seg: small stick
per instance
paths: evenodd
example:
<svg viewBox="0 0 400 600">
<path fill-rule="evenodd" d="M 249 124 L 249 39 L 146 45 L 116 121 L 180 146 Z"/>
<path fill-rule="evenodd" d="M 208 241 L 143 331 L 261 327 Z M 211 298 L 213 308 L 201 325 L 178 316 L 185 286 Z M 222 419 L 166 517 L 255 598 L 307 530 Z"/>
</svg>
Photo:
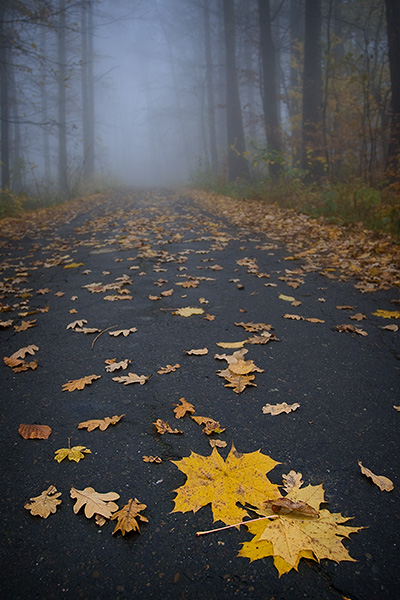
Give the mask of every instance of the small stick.
<svg viewBox="0 0 400 600">
<path fill-rule="evenodd" d="M 207 534 L 217 532 L 242 525 L 246 525 L 249 523 L 254 522 L 265 519 L 272 519 L 279 518 L 279 515 L 268 515 L 270 516 L 266 516 L 248 520 L 244 521 L 234 524 L 206 531 L 202 531 L 196 532 L 196 536 L 206 535 Z"/>
<path fill-rule="evenodd" d="M 92 343 L 91 348 L 93 350 L 94 345 L 98 338 L 105 332 L 117 326 L 111 326 L 101 331 L 94 339 Z"/>
</svg>

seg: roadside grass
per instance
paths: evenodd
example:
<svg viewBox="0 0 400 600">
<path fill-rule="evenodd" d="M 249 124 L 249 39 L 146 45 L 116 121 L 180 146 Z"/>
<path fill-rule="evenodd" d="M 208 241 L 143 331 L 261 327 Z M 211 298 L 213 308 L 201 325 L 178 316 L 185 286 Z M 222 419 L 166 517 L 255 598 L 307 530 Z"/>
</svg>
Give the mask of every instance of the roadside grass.
<svg viewBox="0 0 400 600">
<path fill-rule="evenodd" d="M 360 180 L 354 180 L 345 183 L 341 182 L 332 183 L 327 181 L 319 185 L 310 185 L 305 183 L 302 174 L 294 171 L 275 180 L 255 180 L 249 183 L 241 182 L 227 183 L 217 176 L 203 173 L 193 179 L 192 185 L 201 189 L 236 198 L 246 198 L 270 204 L 276 204 L 283 208 L 289 208 L 308 215 L 314 218 L 322 217 L 326 218 L 328 222 L 340 225 L 359 224 L 368 229 L 382 231 L 400 238 L 400 192 L 395 186 L 385 185 L 373 187 Z"/>
</svg>

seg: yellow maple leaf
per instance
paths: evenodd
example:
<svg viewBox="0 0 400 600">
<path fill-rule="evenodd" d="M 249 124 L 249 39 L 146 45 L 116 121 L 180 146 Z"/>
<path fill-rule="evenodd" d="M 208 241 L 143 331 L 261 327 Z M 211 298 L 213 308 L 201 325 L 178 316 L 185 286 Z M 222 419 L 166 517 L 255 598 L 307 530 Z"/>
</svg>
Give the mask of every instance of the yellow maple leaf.
<svg viewBox="0 0 400 600">
<path fill-rule="evenodd" d="M 190 456 L 177 461 L 172 461 L 187 477 L 186 483 L 176 490 L 175 506 L 172 512 L 196 512 L 202 507 L 211 503 L 214 521 L 220 520 L 227 524 L 232 524 L 242 520 L 248 514 L 246 510 L 237 506 L 237 502 L 259 506 L 267 499 L 274 499 L 279 497 L 278 486 L 269 481 L 265 475 L 279 463 L 258 451 L 246 454 L 239 453 L 233 445 L 225 461 L 215 447 L 208 457 L 191 452 Z"/>
<path fill-rule="evenodd" d="M 400 319 L 400 311 L 390 311 L 378 309 L 376 312 L 372 313 L 373 315 L 384 318 L 391 318 Z"/>
<path fill-rule="evenodd" d="M 189 317 L 195 314 L 203 314 L 204 312 L 205 311 L 201 308 L 191 307 L 185 307 L 178 309 L 171 314 L 178 315 L 184 317 Z"/>
<path fill-rule="evenodd" d="M 112 533 L 115 534 L 119 529 L 124 537 L 126 532 L 134 531 L 140 533 L 140 529 L 138 519 L 144 522 L 148 522 L 148 519 L 139 513 L 147 507 L 147 505 L 141 503 L 136 499 L 130 499 L 124 507 L 112 515 L 111 520 L 118 519 L 115 527 Z"/>
<path fill-rule="evenodd" d="M 62 448 L 55 451 L 56 457 L 55 455 L 55 460 L 59 462 L 59 463 L 67 457 L 70 461 L 80 462 L 79 461 L 84 458 L 84 455 L 92 452 L 84 446 L 75 446 L 71 448 Z"/>
<path fill-rule="evenodd" d="M 319 510 L 320 504 L 324 502 L 324 491 L 322 485 L 315 486 L 309 485 L 301 489 L 295 487 L 284 497 L 290 500 L 304 502 L 319 512 L 319 516 L 315 517 L 294 512 L 287 514 L 276 514 L 270 506 L 263 510 L 255 511 L 263 518 L 247 523 L 248 530 L 255 536 L 252 540 L 244 543 L 238 555 L 247 558 L 251 561 L 270 556 L 274 556 L 274 564 L 278 571 L 280 576 L 293 568 L 297 570 L 300 558 L 306 558 L 318 561 L 325 558 L 335 561 L 354 561 L 342 543 L 342 539 L 362 529 L 361 527 L 351 527 L 343 525 L 349 518 L 343 516 L 339 513 L 331 513 L 325 509 Z"/>
</svg>

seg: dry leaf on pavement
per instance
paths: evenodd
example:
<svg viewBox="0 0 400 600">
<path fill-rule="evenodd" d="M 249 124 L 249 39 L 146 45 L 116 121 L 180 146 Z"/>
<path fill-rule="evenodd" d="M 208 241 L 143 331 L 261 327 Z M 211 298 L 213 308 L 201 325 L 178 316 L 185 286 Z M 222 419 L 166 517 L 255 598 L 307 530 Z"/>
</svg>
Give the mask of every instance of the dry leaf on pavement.
<svg viewBox="0 0 400 600">
<path fill-rule="evenodd" d="M 184 397 L 183 397 L 178 400 L 182 403 L 180 404 L 175 404 L 173 405 L 177 408 L 174 409 L 175 418 L 179 419 L 186 415 L 187 412 L 192 413 L 196 412 L 195 411 L 195 407 L 190 403 L 186 401 Z"/>
<path fill-rule="evenodd" d="M 115 415 L 112 417 L 106 417 L 102 419 L 95 419 L 82 422 L 78 424 L 78 429 L 82 429 L 86 428 L 89 432 L 94 430 L 94 429 L 98 428 L 102 431 L 105 431 L 109 425 L 114 425 L 120 421 L 125 415 L 123 414 L 121 415 Z"/>
<path fill-rule="evenodd" d="M 178 309 L 171 314 L 178 315 L 184 317 L 189 317 L 196 314 L 203 314 L 204 310 L 202 308 L 190 307 L 184 307 Z"/>
<path fill-rule="evenodd" d="M 108 372 L 113 372 L 120 369 L 124 369 L 128 368 L 129 364 L 131 363 L 131 359 L 125 359 L 121 361 L 117 362 L 116 363 L 116 359 L 106 359 L 105 361 L 106 365 L 105 370 Z"/>
<path fill-rule="evenodd" d="M 376 312 L 372 313 L 374 315 L 383 318 L 391 318 L 400 319 L 400 311 L 391 311 L 378 309 Z"/>
<path fill-rule="evenodd" d="M 265 475 L 279 463 L 258 451 L 245 454 L 238 453 L 233 445 L 225 461 L 214 447 L 210 456 L 204 456 L 191 452 L 190 456 L 177 461 L 172 461 L 187 477 L 186 483 L 176 490 L 175 506 L 172 512 L 196 512 L 202 507 L 211 503 L 214 521 L 220 520 L 228 525 L 240 522 L 248 513 L 246 509 L 238 507 L 237 503 L 259 506 L 267 499 L 275 499 L 280 497 L 278 486 L 270 482 Z"/>
<path fill-rule="evenodd" d="M 292 470 L 287 474 L 283 474 L 282 477 L 283 483 L 283 487 L 286 493 L 290 492 L 293 488 L 299 489 L 303 483 L 302 478 L 302 474 Z"/>
<path fill-rule="evenodd" d="M 162 460 L 160 457 L 156 456 L 151 456 L 153 455 L 147 456 L 143 455 L 142 460 L 143 458 L 143 462 L 152 463 L 156 463 L 158 464 L 162 462 Z"/>
<path fill-rule="evenodd" d="M 202 431 L 208 435 L 215 433 L 219 434 L 226 430 L 222 428 L 219 422 L 213 419 L 208 417 L 198 416 L 190 416 L 196 423 L 200 425 L 205 425 Z"/>
<path fill-rule="evenodd" d="M 152 424 L 156 426 L 157 433 L 162 434 L 168 433 L 173 434 L 181 434 L 184 432 L 176 429 L 173 430 L 170 426 L 169 423 L 160 419 L 158 419 Z"/>
<path fill-rule="evenodd" d="M 374 474 L 371 470 L 363 466 L 361 461 L 358 461 L 358 466 L 359 464 L 362 474 L 363 474 L 372 479 L 373 483 L 379 487 L 381 491 L 386 491 L 388 492 L 394 490 L 394 485 L 392 481 L 388 478 L 384 476 L 380 475 L 378 476 Z"/>
<path fill-rule="evenodd" d="M 111 520 L 117 519 L 117 523 L 112 533 L 120 531 L 123 536 L 128 532 L 133 531 L 140 533 L 140 530 L 138 520 L 148 523 L 148 519 L 139 513 L 145 509 L 147 505 L 141 503 L 136 499 L 130 499 L 124 507 L 113 514 Z"/>
<path fill-rule="evenodd" d="M 24 359 L 26 355 L 27 354 L 34 355 L 36 351 L 40 350 L 38 349 L 40 348 L 33 344 L 31 344 L 27 346 L 20 349 L 12 354 L 10 358 L 17 359 L 19 358 Z"/>
<path fill-rule="evenodd" d="M 27 502 L 24 506 L 24 508 L 30 511 L 32 515 L 39 516 L 43 518 L 47 518 L 51 514 L 56 512 L 58 506 L 62 501 L 58 498 L 61 496 L 61 492 L 57 492 L 56 486 L 51 485 L 48 489 L 43 491 L 40 495 L 36 497 L 30 498 L 30 502 Z"/>
<path fill-rule="evenodd" d="M 159 374 L 167 374 L 175 371 L 180 368 L 180 364 L 177 363 L 174 365 L 167 364 L 165 367 L 161 367 L 161 369 L 156 372 Z"/>
<path fill-rule="evenodd" d="M 343 325 L 338 325 L 333 328 L 339 332 L 344 332 L 357 333 L 358 335 L 367 336 L 368 334 L 366 331 L 354 326 L 355 325 L 347 324 L 341 324 Z"/>
<path fill-rule="evenodd" d="M 222 448 L 227 446 L 227 442 L 223 440 L 215 439 L 209 439 L 209 443 L 212 448 L 218 448 L 218 447 Z"/>
<path fill-rule="evenodd" d="M 101 378 L 101 375 L 89 375 L 82 378 L 75 380 L 70 380 L 62 386 L 63 391 L 67 391 L 71 392 L 75 390 L 82 390 L 87 385 L 91 384 L 95 380 Z"/>
<path fill-rule="evenodd" d="M 285 402 L 273 405 L 267 404 L 262 407 L 262 412 L 265 414 L 277 415 L 283 413 L 289 413 L 294 411 L 301 406 L 299 403 L 294 403 L 289 405 Z"/>
<path fill-rule="evenodd" d="M 21 436 L 25 439 L 48 439 L 52 431 L 50 427 L 46 425 L 28 424 L 20 424 L 18 431 Z"/>
<path fill-rule="evenodd" d="M 73 487 L 70 489 L 70 495 L 72 499 L 77 499 L 73 509 L 76 515 L 84 505 L 84 513 L 87 518 L 90 518 L 94 515 L 100 515 L 107 519 L 111 517 L 114 512 L 118 510 L 118 506 L 114 501 L 120 497 L 118 493 L 113 492 L 103 493 L 98 493 L 91 487 L 87 487 L 83 490 L 79 490 Z"/>
<path fill-rule="evenodd" d="M 111 336 L 116 337 L 120 335 L 122 335 L 125 337 L 126 337 L 132 333 L 137 332 L 137 328 L 135 327 L 130 327 L 132 328 L 119 330 L 114 331 L 110 331 L 109 334 Z"/>
<path fill-rule="evenodd" d="M 135 383 L 139 383 L 140 385 L 144 385 L 146 382 L 150 377 L 151 376 L 139 375 L 132 373 L 128 373 L 128 375 L 123 376 L 113 377 L 112 380 L 127 385 Z"/>
<path fill-rule="evenodd" d="M 194 349 L 187 351 L 185 351 L 187 355 L 204 355 L 208 354 L 208 350 L 207 348 L 203 348 L 201 349 Z"/>
<path fill-rule="evenodd" d="M 19 325 L 14 326 L 15 331 L 18 332 L 24 331 L 33 327 L 36 327 L 36 323 L 37 319 L 33 319 L 35 320 L 27 321 L 21 321 L 21 324 Z"/>
<path fill-rule="evenodd" d="M 62 448 L 55 451 L 56 457 L 55 455 L 55 460 L 59 462 L 59 463 L 66 458 L 71 461 L 78 462 L 86 456 L 84 455 L 92 452 L 84 446 L 75 446 L 71 448 Z"/>
</svg>

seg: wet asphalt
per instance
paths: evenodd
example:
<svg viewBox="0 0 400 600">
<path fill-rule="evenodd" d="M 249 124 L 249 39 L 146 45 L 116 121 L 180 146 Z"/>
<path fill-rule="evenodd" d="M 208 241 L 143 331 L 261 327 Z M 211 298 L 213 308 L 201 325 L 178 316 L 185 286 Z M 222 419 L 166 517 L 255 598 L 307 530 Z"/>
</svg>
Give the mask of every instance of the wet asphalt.
<svg viewBox="0 0 400 600">
<path fill-rule="evenodd" d="M 305 282 L 294 290 L 278 278 L 288 269 L 302 268 L 301 261 L 285 261 L 285 248 L 257 233 L 236 228 L 176 191 L 115 191 L 56 219 L 47 215 L 40 226 L 1 234 L 2 269 L 0 277 L 9 285 L 0 302 L 11 309 L 0 314 L 0 320 L 13 319 L 13 325 L 0 330 L 2 358 L 30 344 L 37 344 L 38 369 L 17 374 L 4 364 L 0 367 L 2 404 L 0 437 L 2 484 L 1 597 L 7 600 L 72 599 L 196 599 L 331 600 L 392 600 L 399 597 L 399 415 L 392 406 L 399 405 L 399 334 L 381 328 L 389 322 L 372 314 L 378 309 L 395 310 L 399 289 L 360 294 L 352 281 L 329 280 L 316 272 L 302 274 Z M 196 531 L 214 528 L 209 505 L 194 513 L 172 513 L 174 490 L 185 483 L 185 476 L 171 463 L 194 452 L 207 456 L 212 452 L 207 437 L 192 419 L 174 420 L 173 406 L 182 397 L 196 406 L 196 413 L 217 419 L 226 430 L 219 437 L 229 444 L 219 451 L 225 458 L 233 442 L 239 452 L 248 453 L 259 449 L 280 463 L 268 476 L 277 485 L 289 470 L 301 471 L 305 484 L 324 485 L 329 510 L 353 517 L 350 525 L 366 527 L 343 543 L 357 563 L 301 560 L 298 570 L 279 577 L 270 557 L 252 562 L 237 556 L 243 542 L 252 539 L 244 527 L 196 538 Z M 140 534 L 112 535 L 113 522 L 100 527 L 80 513 L 74 515 L 70 487 L 120 493 L 120 508 L 133 496 L 147 505 Z M 278 341 L 248 346 L 248 358 L 265 371 L 256 375 L 256 385 L 236 395 L 215 372 L 225 366 L 213 355 L 223 352 L 216 342 L 235 342 L 249 337 L 236 321 L 270 323 Z M 23 504 L 53 484 L 61 494 L 62 505 L 47 520 L 31 516 Z M 132 300 L 103 300 L 119 291 L 91 293 L 84 285 L 118 283 L 124 276 L 132 282 L 124 285 Z M 89 447 L 91 451 L 80 463 L 54 461 L 54 451 L 69 444 Z M 21 423 L 49 424 L 53 431 L 48 440 L 23 440 L 17 431 Z M 124 413 L 122 421 L 103 432 L 76 429 L 79 422 Z M 385 493 L 359 472 L 358 460 L 376 473 L 390 477 L 396 488 Z M 296 412 L 274 416 L 262 414 L 262 405 L 282 402 L 301 404 Z M 102 377 L 80 391 L 62 391 L 64 383 L 92 374 Z M 122 385 L 111 378 L 129 372 L 152 376 L 145 384 Z M 80 318 L 103 333 L 98 337 L 67 329 L 68 324 Z M 157 434 L 152 423 L 160 418 L 183 430 L 183 435 Z M 106 373 L 105 359 L 132 360 L 126 372 Z M 352 323 L 368 332 L 368 336 L 336 332 L 335 325 Z M 260 278 L 236 262 L 246 257 L 257 260 L 258 272 L 270 275 Z M 172 313 L 184 306 L 201 307 L 205 313 L 185 318 Z M 324 324 L 282 318 L 286 312 L 324 320 Z M 17 333 L 13 327 L 28 319 L 37 319 L 35 327 Z M 106 330 L 137 328 L 135 334 L 113 337 Z M 160 464 L 143 463 L 142 455 L 159 455 L 164 461 Z M 156 372 L 162 367 L 179 363 L 181 368 L 163 376 Z M 278 295 L 291 295 L 302 303 L 295 308 Z M 189 356 L 185 351 L 207 347 L 206 356 Z M 358 324 L 348 318 L 358 311 L 369 317 Z M 154 301 L 148 297 L 173 288 L 173 294 Z M 185 288 L 176 284 L 200 278 L 198 287 Z M 21 318 L 18 314 L 48 307 L 48 311 Z M 72 261 L 84 265 L 64 269 Z M 338 310 L 343 305 L 356 309 Z"/>
</svg>

